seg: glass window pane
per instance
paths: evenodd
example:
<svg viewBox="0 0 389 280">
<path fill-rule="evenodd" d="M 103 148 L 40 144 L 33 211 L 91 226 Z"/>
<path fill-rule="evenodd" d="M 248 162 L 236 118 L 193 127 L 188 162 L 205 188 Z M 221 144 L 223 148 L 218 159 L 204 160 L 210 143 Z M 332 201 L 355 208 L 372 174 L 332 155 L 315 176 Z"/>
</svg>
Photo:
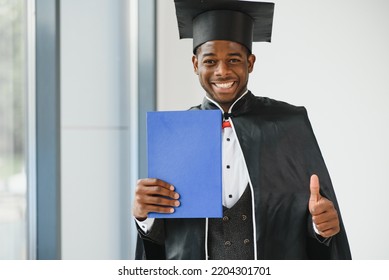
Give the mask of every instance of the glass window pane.
<svg viewBox="0 0 389 280">
<path fill-rule="evenodd" d="M 0 259 L 26 259 L 27 255 L 26 209 L 27 199 L 26 192 L 27 188 L 26 177 L 26 113 L 26 42 L 26 24 L 27 18 L 24 0 L 0 0 Z"/>
</svg>

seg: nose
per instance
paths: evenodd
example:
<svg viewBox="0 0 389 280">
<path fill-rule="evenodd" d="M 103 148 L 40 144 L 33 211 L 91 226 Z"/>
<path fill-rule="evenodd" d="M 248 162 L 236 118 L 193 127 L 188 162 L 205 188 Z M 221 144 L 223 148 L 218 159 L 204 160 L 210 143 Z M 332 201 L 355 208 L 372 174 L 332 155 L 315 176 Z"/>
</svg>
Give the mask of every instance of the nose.
<svg viewBox="0 0 389 280">
<path fill-rule="evenodd" d="M 220 61 L 222 62 L 219 62 L 215 72 L 215 75 L 220 76 L 226 76 L 229 72 L 230 71 L 229 67 L 227 63 Z"/>
</svg>

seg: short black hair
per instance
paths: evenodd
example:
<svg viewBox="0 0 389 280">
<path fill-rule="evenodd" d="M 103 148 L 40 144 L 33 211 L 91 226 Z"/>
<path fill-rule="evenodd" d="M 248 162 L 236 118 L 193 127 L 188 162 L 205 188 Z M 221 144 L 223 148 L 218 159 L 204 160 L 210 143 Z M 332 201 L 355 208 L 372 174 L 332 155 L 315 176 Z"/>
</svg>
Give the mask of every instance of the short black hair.
<svg viewBox="0 0 389 280">
<path fill-rule="evenodd" d="M 193 50 L 193 54 L 197 57 L 198 56 L 198 52 L 199 48 L 205 43 L 202 44 L 198 46 Z M 247 55 L 248 56 L 252 54 L 252 52 L 249 48 L 244 45 L 240 44 L 246 49 Z"/>
</svg>

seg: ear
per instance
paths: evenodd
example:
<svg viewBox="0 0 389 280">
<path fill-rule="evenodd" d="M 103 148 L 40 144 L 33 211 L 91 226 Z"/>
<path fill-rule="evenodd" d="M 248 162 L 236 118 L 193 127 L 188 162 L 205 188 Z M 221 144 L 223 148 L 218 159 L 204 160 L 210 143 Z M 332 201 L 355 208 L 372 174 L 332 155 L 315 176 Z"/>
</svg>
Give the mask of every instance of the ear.
<svg viewBox="0 0 389 280">
<path fill-rule="evenodd" d="M 251 73 L 253 71 L 255 62 L 256 60 L 256 58 L 254 54 L 250 54 L 248 57 L 248 72 Z"/>
<path fill-rule="evenodd" d="M 195 74 L 199 75 L 198 74 L 198 60 L 196 55 L 193 55 L 192 58 L 192 62 Z"/>
</svg>

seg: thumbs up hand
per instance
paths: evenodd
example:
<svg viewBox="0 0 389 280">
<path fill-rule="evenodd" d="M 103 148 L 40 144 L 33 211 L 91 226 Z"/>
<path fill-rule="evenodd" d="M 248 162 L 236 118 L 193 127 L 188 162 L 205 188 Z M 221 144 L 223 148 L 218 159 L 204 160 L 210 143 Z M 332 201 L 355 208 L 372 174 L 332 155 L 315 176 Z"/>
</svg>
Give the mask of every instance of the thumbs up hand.
<svg viewBox="0 0 389 280">
<path fill-rule="evenodd" d="M 327 238 L 332 236 L 336 234 L 340 231 L 339 220 L 338 214 L 332 202 L 326 198 L 321 196 L 320 192 L 320 188 L 319 179 L 317 175 L 312 175 L 310 181 L 310 190 L 309 207 L 309 211 L 312 216 L 312 220 L 315 225 L 318 232 L 322 237 Z"/>
</svg>

